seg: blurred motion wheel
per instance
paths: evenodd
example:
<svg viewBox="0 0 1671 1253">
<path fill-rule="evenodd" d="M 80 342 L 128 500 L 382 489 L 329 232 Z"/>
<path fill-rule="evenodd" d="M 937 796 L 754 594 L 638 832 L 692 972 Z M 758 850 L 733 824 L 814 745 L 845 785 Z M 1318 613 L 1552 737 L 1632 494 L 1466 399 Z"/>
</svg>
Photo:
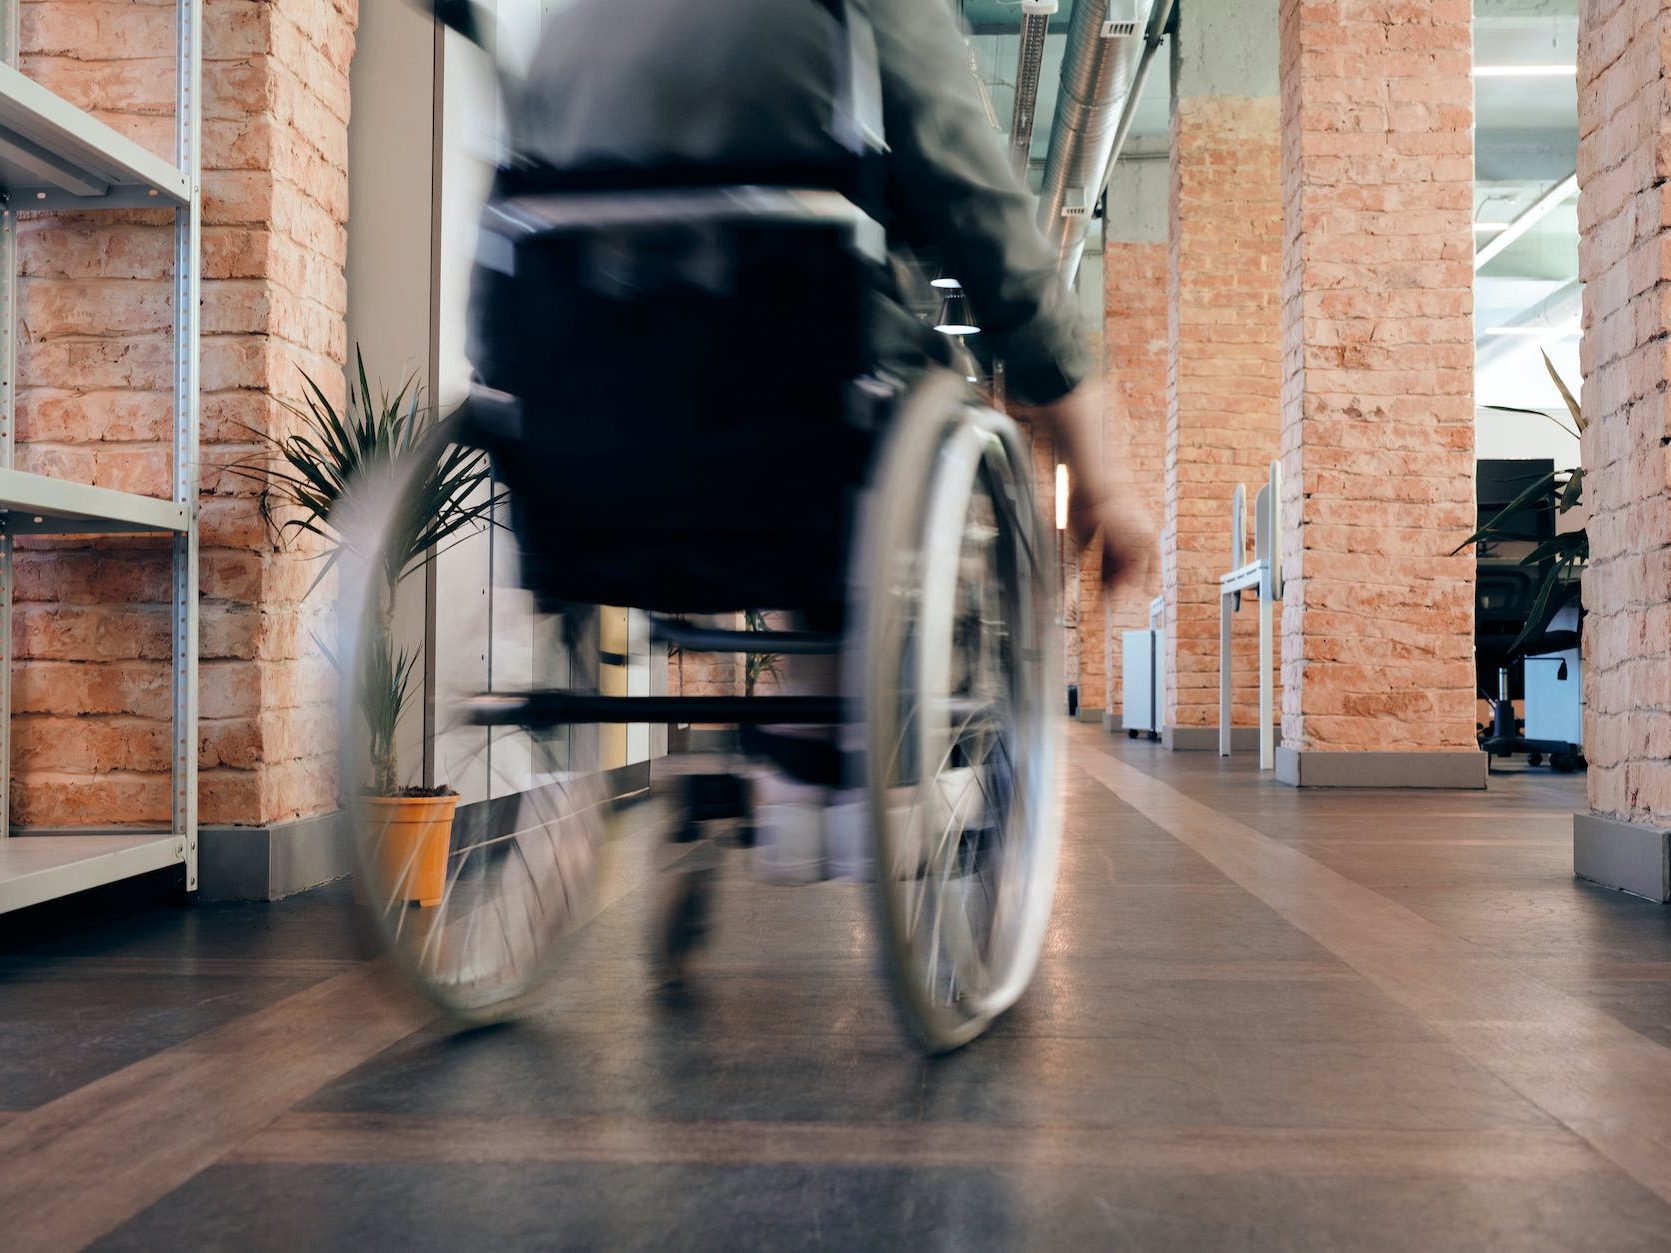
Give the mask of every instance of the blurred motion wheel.
<svg viewBox="0 0 1671 1253">
<path fill-rule="evenodd" d="M 406 853 L 391 845 L 391 825 L 369 796 L 345 807 L 356 851 L 359 897 L 378 937 L 414 987 L 455 1019 L 475 1024 L 505 1017 L 542 982 L 568 935 L 594 914 L 607 853 L 612 802 L 602 772 L 609 763 L 605 731 L 597 726 L 530 725 L 513 714 L 522 702 L 491 695 L 545 687 L 597 692 L 602 672 L 599 613 L 590 606 L 543 613 L 518 582 L 519 554 L 482 454 L 457 442 L 455 422 L 447 421 L 401 449 L 390 461 L 363 469 L 332 522 L 347 541 L 341 563 L 340 656 L 346 664 L 339 714 L 345 793 L 361 793 L 370 760 L 398 748 L 401 780 L 417 778 L 423 757 L 431 758 L 437 790 L 459 793 L 458 813 L 437 838 Z M 426 716 L 420 708 L 423 632 L 415 614 L 393 611 L 389 588 L 402 608 L 415 583 L 399 579 L 441 559 L 469 594 L 444 598 Z M 390 744 L 387 729 L 391 706 L 399 707 L 403 672 L 407 697 Z M 418 885 L 427 861 L 437 882 Z"/>
<path fill-rule="evenodd" d="M 1047 698 L 1051 653 L 1045 573 L 1048 545 L 1031 488 L 1029 455 L 1013 422 L 971 404 L 960 382 L 935 376 L 909 397 L 896 417 L 867 508 L 856 571 L 864 613 L 854 615 L 863 657 L 861 707 L 866 726 L 866 771 L 886 969 L 906 1027 L 933 1053 L 954 1049 L 974 1038 L 1021 995 L 1036 969 L 1053 900 L 1060 833 L 1056 802 L 1054 702 Z"/>
</svg>

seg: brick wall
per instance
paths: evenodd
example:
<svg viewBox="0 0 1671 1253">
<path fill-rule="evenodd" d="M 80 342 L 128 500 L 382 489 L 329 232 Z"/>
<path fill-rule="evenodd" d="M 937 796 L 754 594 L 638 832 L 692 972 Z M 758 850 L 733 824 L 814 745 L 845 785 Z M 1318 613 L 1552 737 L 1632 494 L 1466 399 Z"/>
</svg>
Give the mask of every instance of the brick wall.
<svg viewBox="0 0 1671 1253">
<path fill-rule="evenodd" d="M 1180 97 L 1173 116 L 1168 405 L 1162 575 L 1167 608 L 1167 725 L 1189 727 L 1213 726 L 1218 723 L 1219 577 L 1230 568 L 1230 501 L 1239 482 L 1248 488 L 1250 538 L 1252 499 L 1277 452 L 1280 423 L 1280 286 L 1282 219 L 1277 101 L 1271 98 Z M 1234 724 L 1257 724 L 1256 615 L 1244 611 L 1235 621 Z"/>
<path fill-rule="evenodd" d="M 1122 463 L 1138 509 L 1156 525 L 1161 517 L 1164 493 L 1167 410 L 1167 280 L 1170 249 L 1164 244 L 1108 243 L 1104 253 L 1105 289 L 1106 399 L 1105 446 L 1109 456 Z M 1160 592 L 1161 574 L 1158 562 L 1151 564 L 1146 584 L 1104 597 L 1101 616 L 1104 635 L 1104 709 L 1118 716 L 1121 706 L 1121 631 L 1148 627 L 1148 603 Z"/>
<path fill-rule="evenodd" d="M 1585 285 L 1582 352 L 1585 409 L 1589 422 L 1582 446 L 1591 564 L 1584 577 L 1585 733 L 1590 806 L 1603 815 L 1662 826 L 1671 823 L 1671 542 L 1671 411 L 1668 407 L 1666 337 L 1671 325 L 1666 298 L 1671 282 L 1668 223 L 1671 219 L 1671 151 L 1665 143 L 1664 120 L 1671 102 L 1666 76 L 1671 67 L 1671 7 L 1661 0 L 1591 0 L 1581 7 L 1579 54 L 1580 273 Z"/>
<path fill-rule="evenodd" d="M 668 657 L 668 692 L 674 695 L 697 696 L 733 696 L 742 694 L 745 686 L 744 669 L 744 656 L 740 654 L 718 654 L 680 651 Z M 727 629 L 741 629 L 742 621 L 740 613 L 719 617 L 709 624 Z"/>
<path fill-rule="evenodd" d="M 255 448 L 245 427 L 281 432 L 291 420 L 277 399 L 299 397 L 302 368 L 340 398 L 345 350 L 346 130 L 356 0 L 209 0 L 204 19 L 202 382 L 202 528 L 201 819 L 206 823 L 262 823 L 332 809 L 336 799 L 328 670 L 312 643 L 318 609 L 300 602 L 315 569 L 304 551 L 279 551 L 259 520 L 252 490 L 220 468 Z M 168 813 L 168 547 L 148 540 L 37 543 L 18 557 L 14 822 L 48 825 L 167 821 Z M 164 496 L 170 480 L 172 215 L 135 213 L 116 215 L 35 215 L 20 223 L 19 467 Z M 174 6 L 91 0 L 37 0 L 21 7 L 23 68 L 39 81 L 160 154 L 173 159 Z"/>
<path fill-rule="evenodd" d="M 1285 203 L 1283 450 L 1285 480 L 1284 743 L 1295 749 L 1461 750 L 1474 748 L 1473 556 L 1448 556 L 1472 525 L 1474 435 L 1471 217 L 1473 198 L 1471 5 L 1465 0 L 1284 0 L 1281 12 L 1283 179 Z"/>
</svg>

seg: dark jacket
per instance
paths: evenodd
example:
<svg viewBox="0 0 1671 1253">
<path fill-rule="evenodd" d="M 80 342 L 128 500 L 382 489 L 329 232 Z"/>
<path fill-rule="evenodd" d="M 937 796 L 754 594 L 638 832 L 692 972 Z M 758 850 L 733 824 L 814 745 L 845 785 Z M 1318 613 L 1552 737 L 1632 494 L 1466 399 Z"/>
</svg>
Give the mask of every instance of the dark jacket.
<svg viewBox="0 0 1671 1253">
<path fill-rule="evenodd" d="M 558 169 L 617 164 L 700 163 L 745 167 L 810 163 L 829 148 L 837 30 L 824 7 L 809 0 L 574 0 L 547 20 L 525 87 L 511 106 L 511 143 L 517 152 Z M 945 0 L 850 0 L 870 14 L 881 75 L 889 233 L 906 244 L 931 246 L 961 281 L 982 324 L 986 352 L 1005 361 L 1008 393 L 1025 404 L 1053 401 L 1080 383 L 1088 366 L 1074 299 L 1057 274 L 1054 255 L 1036 225 L 1037 202 L 1016 176 L 1000 136 L 988 125 L 963 41 Z"/>
</svg>

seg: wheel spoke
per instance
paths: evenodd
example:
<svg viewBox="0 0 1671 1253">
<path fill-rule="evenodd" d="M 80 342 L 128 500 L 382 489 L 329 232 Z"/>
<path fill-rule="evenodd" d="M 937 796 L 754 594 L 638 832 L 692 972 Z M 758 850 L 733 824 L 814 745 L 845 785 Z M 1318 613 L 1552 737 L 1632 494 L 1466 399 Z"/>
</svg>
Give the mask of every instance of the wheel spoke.
<svg viewBox="0 0 1671 1253">
<path fill-rule="evenodd" d="M 911 785 L 905 813 L 883 804 L 879 839 L 881 889 L 902 1006 L 922 1037 L 934 1048 L 953 1047 L 969 1038 L 1016 998 L 1037 959 L 1054 879 L 1055 831 L 1033 798 L 1052 770 L 1051 735 L 1042 698 L 1048 651 L 1042 595 L 1035 581 L 1039 548 L 1032 497 L 1016 459 L 1023 449 L 996 418 L 976 418 L 968 426 L 926 427 L 904 447 L 887 471 L 905 502 L 883 514 L 893 530 L 877 545 L 885 552 L 914 554 L 898 560 L 887 586 L 888 611 L 871 618 L 868 726 L 873 736 L 872 780 L 877 789 Z M 968 460 L 968 432 L 974 432 L 978 455 Z M 925 487 L 918 467 L 934 467 Z"/>
<path fill-rule="evenodd" d="M 471 724 L 485 682 L 474 647 L 448 650 L 431 660 L 434 722 L 425 732 L 441 784 L 452 784 L 469 801 L 490 801 L 452 831 L 444 857 L 444 873 L 435 907 L 408 907 L 431 851 L 391 848 L 396 836 L 366 805 L 352 812 L 371 916 L 400 969 L 444 1008 L 467 1018 L 485 1019 L 535 986 L 560 939 L 587 917 L 608 810 L 607 798 L 557 771 L 589 756 L 569 728 L 503 727 L 490 732 Z M 435 558 L 460 570 L 479 561 L 493 581 L 474 622 L 476 598 L 462 618 L 449 617 L 449 628 L 466 640 L 518 640 L 504 655 L 523 686 L 548 687 L 566 671 L 581 690 L 596 678 L 598 616 L 587 607 L 573 607 L 559 621 L 538 611 L 530 594 L 505 578 L 522 569 L 510 528 L 485 521 L 481 530 L 451 529 Z M 426 438 L 407 459 L 390 463 L 350 493 L 355 507 L 344 512 L 345 549 L 364 561 L 363 577 L 345 576 L 343 618 L 344 641 L 375 639 L 389 628 L 380 574 L 401 564 L 396 558 L 411 534 L 410 518 L 425 516 L 409 504 L 433 489 L 435 466 L 465 464 L 475 453 Z M 366 729 L 351 705 L 341 736 L 346 747 L 365 747 Z M 377 680 L 377 672 L 359 670 L 344 679 L 348 698 Z M 367 663 L 357 646 L 343 655 L 358 668 Z"/>
</svg>

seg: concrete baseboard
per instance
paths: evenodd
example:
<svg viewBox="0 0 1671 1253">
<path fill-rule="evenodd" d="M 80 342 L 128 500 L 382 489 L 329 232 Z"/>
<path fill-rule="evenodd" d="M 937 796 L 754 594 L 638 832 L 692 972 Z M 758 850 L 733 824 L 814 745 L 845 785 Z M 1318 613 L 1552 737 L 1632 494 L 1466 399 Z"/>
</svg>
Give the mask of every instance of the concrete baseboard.
<svg viewBox="0 0 1671 1253">
<path fill-rule="evenodd" d="M 1102 724 L 1106 721 L 1104 711 L 1100 708 L 1094 708 L 1081 705 L 1077 713 L 1077 721 L 1095 724 Z"/>
<path fill-rule="evenodd" d="M 1290 786 L 1312 788 L 1348 788 L 1484 790 L 1489 766 L 1486 754 L 1475 751 L 1437 752 L 1393 752 L 1373 751 L 1351 752 L 1308 751 L 1279 746 L 1274 759 L 1277 780 Z"/>
<path fill-rule="evenodd" d="M 355 863 L 349 832 L 339 810 L 329 813 L 261 827 L 208 826 L 199 829 L 199 899 L 208 901 L 237 900 L 273 901 L 351 874 Z"/>
<path fill-rule="evenodd" d="M 242 900 L 274 901 L 354 874 L 355 858 L 351 833 L 340 810 L 263 827 L 212 826 L 199 829 L 199 899 L 207 901 Z M 461 805 L 455 817 L 454 840 L 469 843 L 509 832 L 518 812 L 520 795 Z M 646 761 L 606 773 L 610 794 L 619 799 L 647 790 L 650 780 L 650 765 Z"/>
<path fill-rule="evenodd" d="M 1573 845 L 1574 874 L 1581 878 L 1659 903 L 1671 902 L 1671 833 L 1662 828 L 1647 826 L 1593 814 L 1574 814 Z"/>
<path fill-rule="evenodd" d="M 1217 752 L 1219 748 L 1219 732 L 1217 727 L 1166 727 L 1162 735 L 1162 743 L 1168 750 L 1184 752 Z M 1232 726 L 1231 731 L 1231 747 L 1233 752 L 1251 751 L 1257 752 L 1259 747 L 1258 730 L 1256 726 Z"/>
</svg>

